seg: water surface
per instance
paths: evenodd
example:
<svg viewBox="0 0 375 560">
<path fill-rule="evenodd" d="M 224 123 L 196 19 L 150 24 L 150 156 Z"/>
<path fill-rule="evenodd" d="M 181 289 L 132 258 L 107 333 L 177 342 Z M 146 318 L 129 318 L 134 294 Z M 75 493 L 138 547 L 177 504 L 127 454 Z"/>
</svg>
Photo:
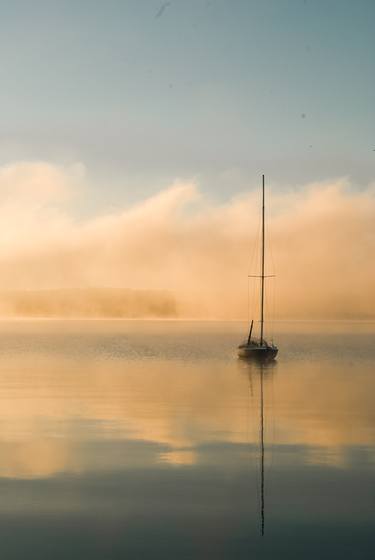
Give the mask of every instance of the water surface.
<svg viewBox="0 0 375 560">
<path fill-rule="evenodd" d="M 370 323 L 280 323 L 275 331 L 281 354 L 273 367 L 259 368 L 236 359 L 235 348 L 245 331 L 242 323 L 130 321 L 11 321 L 0 323 L 0 533 L 3 558 L 80 559 L 154 558 L 172 559 L 313 558 L 370 558 L 375 539 L 375 422 L 374 399 L 375 325 Z M 264 538 L 261 534 L 261 501 L 260 392 L 263 381 L 264 440 Z"/>
</svg>

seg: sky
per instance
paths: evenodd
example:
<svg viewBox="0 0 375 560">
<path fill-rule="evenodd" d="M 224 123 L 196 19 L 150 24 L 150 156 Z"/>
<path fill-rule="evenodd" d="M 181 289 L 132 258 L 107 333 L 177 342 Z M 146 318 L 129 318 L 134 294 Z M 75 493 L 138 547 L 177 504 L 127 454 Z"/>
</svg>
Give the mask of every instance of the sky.
<svg viewBox="0 0 375 560">
<path fill-rule="evenodd" d="M 375 3 L 370 0 L 190 0 L 26 1 L 0 2 L 0 59 L 2 123 L 0 130 L 0 288 L 62 288 L 104 286 L 181 291 L 200 305 L 206 301 L 209 316 L 220 302 L 220 316 L 236 317 L 243 306 L 246 289 L 237 278 L 247 278 L 250 251 L 256 237 L 259 212 L 259 189 L 262 172 L 266 174 L 270 235 L 273 240 L 285 314 L 328 310 L 330 316 L 375 315 L 373 292 L 374 270 L 370 256 L 375 251 L 375 107 L 374 36 Z"/>
<path fill-rule="evenodd" d="M 65 165 L 80 163 L 86 167 L 90 185 L 90 198 L 75 208 L 80 215 L 138 200 L 159 190 L 177 179 L 198 180 L 202 190 L 221 200 L 252 187 L 263 171 L 277 185 L 298 185 L 314 181 L 349 177 L 358 189 L 372 181 L 375 158 L 375 106 L 373 102 L 375 37 L 373 31 L 375 4 L 370 0 L 207 0 L 130 0 L 87 1 L 53 0 L 32 2 L 16 0 L 12 2 L 1 1 L 0 54 L 2 125 L 0 135 L 0 162 L 43 161 Z"/>
</svg>

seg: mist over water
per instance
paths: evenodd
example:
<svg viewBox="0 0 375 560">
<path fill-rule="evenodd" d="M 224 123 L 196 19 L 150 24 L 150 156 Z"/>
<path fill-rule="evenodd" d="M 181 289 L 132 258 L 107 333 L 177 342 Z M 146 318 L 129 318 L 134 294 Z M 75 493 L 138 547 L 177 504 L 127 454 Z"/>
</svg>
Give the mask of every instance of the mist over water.
<svg viewBox="0 0 375 560">
<path fill-rule="evenodd" d="M 375 534 L 375 143 L 374 0 L 13 0 L 0 2 L 1 81 L 0 179 L 0 560 L 368 560 L 374 556 Z M 259 363 L 240 360 L 237 353 L 277 357 L 276 361 Z"/>
<path fill-rule="evenodd" d="M 273 367 L 260 368 L 237 359 L 235 349 L 247 329 L 243 322 L 130 321 L 9 321 L 0 323 L 0 472 L 2 552 L 5 558 L 25 558 L 25 554 L 37 558 L 149 558 L 240 559 L 250 557 L 275 558 L 275 554 L 295 558 L 368 558 L 374 543 L 373 499 L 375 447 L 374 385 L 375 323 L 343 322 L 286 322 L 277 324 L 275 335 L 281 353 Z M 265 537 L 260 537 L 260 382 L 262 375 L 264 394 Z"/>
<path fill-rule="evenodd" d="M 79 216 L 78 208 L 89 194 L 89 183 L 81 164 L 66 168 L 42 163 L 16 163 L 0 169 L 0 315 L 5 316 L 85 316 L 109 317 L 158 316 L 162 317 L 247 319 L 248 275 L 259 272 L 260 193 L 258 185 L 249 185 L 249 190 L 229 200 L 218 202 L 200 192 L 197 182 L 178 181 L 151 197 L 127 207 L 84 218 Z M 366 318 L 375 316 L 374 284 L 374 259 L 369 258 L 375 251 L 373 228 L 375 213 L 374 185 L 360 190 L 346 179 L 307 185 L 297 185 L 281 189 L 271 181 L 266 190 L 267 215 L 267 272 L 278 276 L 268 281 L 268 309 L 278 318 Z M 139 292 L 138 313 L 135 296 L 127 307 L 119 288 Z M 153 309 L 147 313 L 149 303 Z"/>
</svg>

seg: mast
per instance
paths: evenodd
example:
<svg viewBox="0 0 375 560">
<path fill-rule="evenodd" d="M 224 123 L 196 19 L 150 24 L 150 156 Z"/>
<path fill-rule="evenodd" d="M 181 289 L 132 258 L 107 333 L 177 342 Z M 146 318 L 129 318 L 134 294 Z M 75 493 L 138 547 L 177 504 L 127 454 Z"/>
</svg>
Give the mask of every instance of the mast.
<svg viewBox="0 0 375 560">
<path fill-rule="evenodd" d="M 261 306 L 260 329 L 260 345 L 263 345 L 264 315 L 264 282 L 265 274 L 264 276 L 265 253 L 265 178 L 263 173 L 262 178 L 262 246 L 261 269 Z"/>
</svg>

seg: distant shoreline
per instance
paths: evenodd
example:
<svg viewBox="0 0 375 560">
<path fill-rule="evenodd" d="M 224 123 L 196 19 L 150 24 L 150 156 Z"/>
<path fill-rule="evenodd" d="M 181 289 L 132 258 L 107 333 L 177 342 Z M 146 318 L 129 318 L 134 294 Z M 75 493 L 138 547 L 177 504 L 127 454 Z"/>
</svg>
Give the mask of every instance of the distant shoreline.
<svg viewBox="0 0 375 560">
<path fill-rule="evenodd" d="M 126 320 L 130 321 L 151 320 L 157 321 L 164 320 L 173 321 L 248 322 L 247 318 L 238 315 L 245 307 L 228 308 L 222 309 L 218 300 L 217 308 L 214 300 L 209 301 L 209 305 L 204 306 L 200 301 L 206 301 L 203 294 L 197 294 L 197 300 L 193 297 L 161 290 L 152 290 L 117 288 L 70 288 L 66 289 L 14 290 L 0 290 L 0 320 L 91 320 Z M 344 312 L 335 317 L 330 314 L 323 316 L 314 315 L 308 316 L 286 316 L 279 315 L 278 319 L 271 319 L 268 324 L 280 324 L 288 322 L 299 323 L 309 323 L 356 322 L 363 323 L 375 321 L 375 316 L 367 315 L 350 316 Z"/>
</svg>

